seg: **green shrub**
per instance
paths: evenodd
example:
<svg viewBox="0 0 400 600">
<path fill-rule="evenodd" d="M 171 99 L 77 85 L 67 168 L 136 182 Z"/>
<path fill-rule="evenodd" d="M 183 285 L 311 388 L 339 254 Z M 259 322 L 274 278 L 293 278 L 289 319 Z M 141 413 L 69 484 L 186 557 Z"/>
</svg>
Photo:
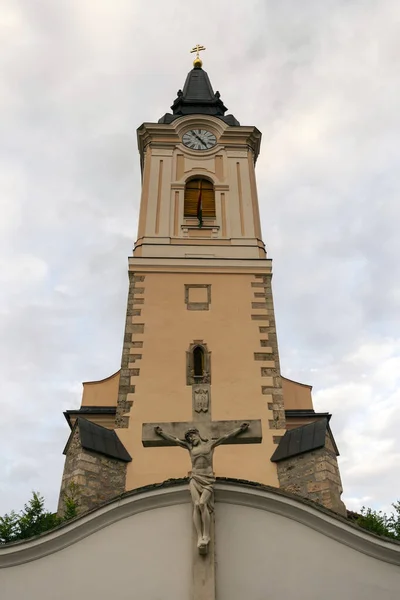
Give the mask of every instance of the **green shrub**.
<svg viewBox="0 0 400 600">
<path fill-rule="evenodd" d="M 400 501 L 398 501 L 392 505 L 395 512 L 389 515 L 380 511 L 374 511 L 370 508 L 363 507 L 355 522 L 361 527 L 378 535 L 400 540 Z"/>
</svg>

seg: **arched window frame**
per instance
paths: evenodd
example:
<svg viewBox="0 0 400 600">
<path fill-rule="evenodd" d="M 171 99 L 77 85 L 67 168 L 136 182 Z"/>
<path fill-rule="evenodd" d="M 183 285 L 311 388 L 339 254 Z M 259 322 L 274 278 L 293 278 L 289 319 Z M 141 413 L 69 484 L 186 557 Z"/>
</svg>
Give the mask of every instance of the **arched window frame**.
<svg viewBox="0 0 400 600">
<path fill-rule="evenodd" d="M 207 344 L 202 341 L 204 340 L 194 340 L 190 345 L 188 350 L 186 353 L 186 373 L 187 385 L 193 385 L 199 383 L 211 383 L 211 353 L 208 349 Z M 200 375 L 195 375 L 195 366 L 194 353 L 197 347 L 203 352 L 203 373 Z"/>
<path fill-rule="evenodd" d="M 200 345 L 196 345 L 193 350 L 193 364 L 194 376 L 195 380 L 197 377 L 204 378 L 204 348 Z"/>
<path fill-rule="evenodd" d="M 202 218 L 203 222 L 214 222 L 216 218 L 216 202 L 215 185 L 211 178 L 206 177 L 201 174 L 197 174 L 188 178 L 185 183 L 184 196 L 184 220 L 198 219 L 198 199 L 201 190 L 202 198 Z"/>
</svg>

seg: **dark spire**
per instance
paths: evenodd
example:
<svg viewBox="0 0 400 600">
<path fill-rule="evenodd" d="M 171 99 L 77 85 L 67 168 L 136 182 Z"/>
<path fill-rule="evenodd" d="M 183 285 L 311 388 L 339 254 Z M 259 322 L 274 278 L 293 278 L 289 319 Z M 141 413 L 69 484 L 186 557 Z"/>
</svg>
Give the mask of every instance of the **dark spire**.
<svg viewBox="0 0 400 600">
<path fill-rule="evenodd" d="M 196 114 L 211 115 L 221 119 L 231 126 L 239 126 L 240 124 L 233 115 L 224 115 L 227 110 L 220 98 L 219 92 L 214 92 L 207 74 L 201 67 L 201 60 L 194 62 L 195 66 L 188 74 L 183 90 L 179 90 L 176 98 L 171 108 L 173 113 L 166 113 L 159 121 L 159 123 L 170 123 L 181 116 Z"/>
</svg>

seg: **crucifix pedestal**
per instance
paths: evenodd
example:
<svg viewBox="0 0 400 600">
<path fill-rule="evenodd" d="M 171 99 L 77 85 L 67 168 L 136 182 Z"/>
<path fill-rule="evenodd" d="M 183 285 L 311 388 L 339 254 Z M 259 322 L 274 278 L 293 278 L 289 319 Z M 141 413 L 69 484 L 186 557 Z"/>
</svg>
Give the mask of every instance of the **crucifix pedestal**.
<svg viewBox="0 0 400 600">
<path fill-rule="evenodd" d="M 261 420 L 241 421 L 211 421 L 211 392 L 209 384 L 194 384 L 192 388 L 192 408 L 193 420 L 189 422 L 155 423 L 143 423 L 142 442 L 145 447 L 156 447 L 177 445 L 189 451 L 192 464 L 192 470 L 190 476 L 190 489 L 193 505 L 193 521 L 196 534 L 196 543 L 193 550 L 193 600 L 215 600 L 215 574 L 214 495 L 213 451 L 220 444 L 231 444 L 260 443 L 262 439 Z"/>
</svg>

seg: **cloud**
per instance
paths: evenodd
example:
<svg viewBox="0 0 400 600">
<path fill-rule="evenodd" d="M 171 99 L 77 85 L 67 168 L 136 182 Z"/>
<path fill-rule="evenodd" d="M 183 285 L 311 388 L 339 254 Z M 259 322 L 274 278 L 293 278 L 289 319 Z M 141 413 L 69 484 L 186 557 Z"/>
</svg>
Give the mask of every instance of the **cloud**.
<svg viewBox="0 0 400 600">
<path fill-rule="evenodd" d="M 392 496 L 397 492 L 390 483 L 400 478 L 400 449 L 398 441 L 398 432 L 400 424 L 399 404 L 400 400 L 400 338 L 370 342 L 360 345 L 356 351 L 342 358 L 338 363 L 327 366 L 317 376 L 319 382 L 344 380 L 348 383 L 337 383 L 318 390 L 314 398 L 316 407 L 321 410 L 327 410 L 333 413 L 332 424 L 341 454 L 341 470 L 345 491 L 350 490 L 353 497 L 368 498 L 371 506 L 388 508 L 397 498 Z M 353 500 L 352 508 L 357 508 Z"/>
<path fill-rule="evenodd" d="M 333 412 L 332 427 L 340 448 L 345 499 L 353 509 L 364 503 L 388 507 L 396 498 L 392 481 L 399 477 L 398 400 L 400 265 L 398 147 L 400 124 L 397 105 L 400 91 L 398 22 L 400 5 L 394 0 L 380 2 L 337 0 L 299 2 L 204 0 L 194 20 L 192 5 L 178 1 L 145 3 L 78 0 L 56 3 L 52 0 L 3 0 L 1 24 L 0 163 L 0 413 L 0 514 L 23 505 L 32 487 L 41 491 L 55 508 L 63 464 L 61 453 L 69 432 L 61 411 L 79 406 L 82 381 L 105 377 L 119 367 L 127 288 L 127 264 L 136 231 L 140 194 L 140 171 L 134 130 L 144 121 L 155 121 L 168 110 L 190 67 L 189 49 L 199 41 L 207 47 L 203 64 L 230 111 L 244 124 L 254 124 L 264 133 L 257 174 L 263 232 L 269 255 L 274 259 L 274 293 L 283 374 L 313 385 L 316 409 Z"/>
</svg>

